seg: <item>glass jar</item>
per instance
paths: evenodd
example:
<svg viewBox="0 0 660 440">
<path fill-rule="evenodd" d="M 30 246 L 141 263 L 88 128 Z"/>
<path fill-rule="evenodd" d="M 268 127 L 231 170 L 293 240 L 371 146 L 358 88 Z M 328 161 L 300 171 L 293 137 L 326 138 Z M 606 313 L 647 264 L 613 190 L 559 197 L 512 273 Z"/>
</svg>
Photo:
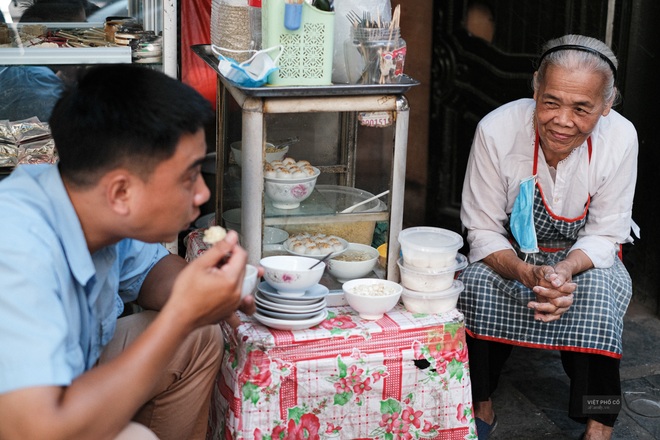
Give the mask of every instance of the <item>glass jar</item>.
<svg viewBox="0 0 660 440">
<path fill-rule="evenodd" d="M 400 34 L 400 28 L 372 28 L 359 26 L 351 29 L 351 37 L 345 44 L 345 54 L 348 79 L 351 84 L 386 84 L 399 82 L 403 73 L 407 46 L 405 41 Z"/>
</svg>

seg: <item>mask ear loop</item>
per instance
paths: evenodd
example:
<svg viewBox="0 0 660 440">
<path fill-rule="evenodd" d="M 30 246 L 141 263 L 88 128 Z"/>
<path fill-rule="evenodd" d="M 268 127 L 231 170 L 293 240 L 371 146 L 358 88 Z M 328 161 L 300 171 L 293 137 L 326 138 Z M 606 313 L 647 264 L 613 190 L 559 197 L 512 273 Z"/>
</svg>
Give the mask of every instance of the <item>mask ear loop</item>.
<svg viewBox="0 0 660 440">
<path fill-rule="evenodd" d="M 274 50 L 275 49 L 279 49 L 279 51 L 275 58 L 274 57 L 273 61 L 276 65 L 283 51 L 283 45 L 277 45 L 269 48 L 258 51 L 247 60 L 238 65 L 242 66 L 246 65 L 252 62 L 259 54 L 263 52 L 267 53 Z"/>
<path fill-rule="evenodd" d="M 253 53 L 257 52 L 258 54 L 258 51 L 250 49 L 251 50 L 234 50 L 225 48 L 211 44 L 211 49 L 214 54 L 219 57 L 223 57 L 223 59 L 227 59 L 228 58 L 219 52 L 221 51 L 233 53 Z"/>
</svg>

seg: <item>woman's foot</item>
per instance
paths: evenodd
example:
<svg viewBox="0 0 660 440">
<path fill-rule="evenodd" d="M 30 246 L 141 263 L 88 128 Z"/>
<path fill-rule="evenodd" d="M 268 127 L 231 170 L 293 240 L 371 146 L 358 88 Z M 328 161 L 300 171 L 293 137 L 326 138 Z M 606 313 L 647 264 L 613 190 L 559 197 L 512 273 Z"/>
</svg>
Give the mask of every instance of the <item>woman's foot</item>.
<svg viewBox="0 0 660 440">
<path fill-rule="evenodd" d="M 492 401 L 489 399 L 488 401 L 474 402 L 474 412 L 478 438 L 480 440 L 487 440 L 497 427 L 497 418 L 493 410 Z"/>
<path fill-rule="evenodd" d="M 592 419 L 588 419 L 587 423 L 586 430 L 582 437 L 585 440 L 610 440 L 612 436 L 613 428 L 602 424 Z"/>
</svg>

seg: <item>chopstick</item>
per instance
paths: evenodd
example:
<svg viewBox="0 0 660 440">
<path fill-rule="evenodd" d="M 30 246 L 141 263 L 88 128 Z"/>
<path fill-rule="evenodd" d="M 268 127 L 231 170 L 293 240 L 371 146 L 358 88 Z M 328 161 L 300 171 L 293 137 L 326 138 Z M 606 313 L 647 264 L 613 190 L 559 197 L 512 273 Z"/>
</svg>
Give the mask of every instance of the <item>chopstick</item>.
<svg viewBox="0 0 660 440">
<path fill-rule="evenodd" d="M 309 268 L 310 270 L 312 269 L 329 258 L 332 254 L 331 252 L 323 257 L 317 262 Z"/>
</svg>

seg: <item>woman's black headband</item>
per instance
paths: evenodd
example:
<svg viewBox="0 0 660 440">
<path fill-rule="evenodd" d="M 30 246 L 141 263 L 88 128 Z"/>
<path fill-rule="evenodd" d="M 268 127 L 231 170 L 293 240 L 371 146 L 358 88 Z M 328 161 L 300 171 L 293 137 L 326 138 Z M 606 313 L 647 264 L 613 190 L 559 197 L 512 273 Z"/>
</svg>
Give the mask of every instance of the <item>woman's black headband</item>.
<svg viewBox="0 0 660 440">
<path fill-rule="evenodd" d="M 600 52 L 592 48 L 586 46 L 580 45 L 576 45 L 569 44 L 565 45 L 560 45 L 549 49 L 540 56 L 539 63 L 539 67 L 546 56 L 552 53 L 563 50 L 576 50 L 590 53 L 595 55 L 599 57 L 606 62 L 607 62 L 612 71 L 614 79 L 616 80 L 616 76 L 617 70 L 612 60 Z"/>
</svg>

